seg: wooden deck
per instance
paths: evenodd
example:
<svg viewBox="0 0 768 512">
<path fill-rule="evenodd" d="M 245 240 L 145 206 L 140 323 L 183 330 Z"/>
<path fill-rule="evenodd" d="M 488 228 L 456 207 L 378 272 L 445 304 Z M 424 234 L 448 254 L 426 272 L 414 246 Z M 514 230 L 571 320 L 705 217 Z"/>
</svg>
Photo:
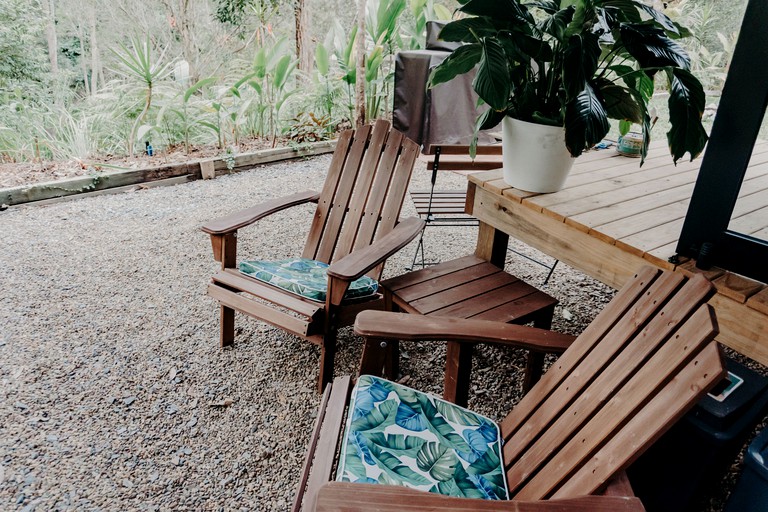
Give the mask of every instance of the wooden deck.
<svg viewBox="0 0 768 512">
<path fill-rule="evenodd" d="M 642 168 L 638 160 L 618 155 L 613 148 L 587 153 L 577 160 L 563 190 L 550 194 L 534 194 L 509 187 L 503 180 L 501 169 L 471 174 L 467 211 L 483 222 L 551 255 L 615 288 L 619 288 L 641 265 L 650 263 L 661 268 L 690 272 L 696 270 L 691 261 L 671 262 L 682 227 L 701 161 L 673 163 L 664 144 L 654 143 Z M 764 364 L 768 364 L 768 288 L 763 284 L 716 269 L 706 273 L 721 291 L 711 302 L 717 308 L 721 329 L 719 341 Z M 755 148 L 731 222 L 731 229 L 762 238 L 768 238 L 768 144 L 762 143 Z M 493 242 L 480 239 L 479 244 Z"/>
</svg>

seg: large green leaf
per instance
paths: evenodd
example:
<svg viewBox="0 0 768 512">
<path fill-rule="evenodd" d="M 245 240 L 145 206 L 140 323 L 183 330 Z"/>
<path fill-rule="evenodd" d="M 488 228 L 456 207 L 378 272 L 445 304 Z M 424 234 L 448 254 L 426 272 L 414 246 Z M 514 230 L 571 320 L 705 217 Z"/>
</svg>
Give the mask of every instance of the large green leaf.
<svg viewBox="0 0 768 512">
<path fill-rule="evenodd" d="M 608 117 L 619 120 L 627 120 L 633 123 L 641 124 L 642 122 L 645 109 L 643 104 L 638 102 L 638 97 L 633 94 L 630 90 L 604 78 L 598 78 L 592 83 L 602 99 Z"/>
<path fill-rule="evenodd" d="M 397 22 L 400 15 L 406 8 L 406 4 L 405 0 L 392 0 L 386 1 L 380 0 L 379 5 L 379 9 L 377 15 L 377 21 L 376 32 L 374 40 L 378 40 L 383 38 L 384 41 L 389 41 L 397 26 Z"/>
<path fill-rule="evenodd" d="M 367 438 L 369 442 L 378 446 L 391 452 L 397 452 L 397 456 L 406 456 L 415 458 L 421 448 L 427 441 L 420 437 L 414 435 L 392 434 L 385 434 L 380 432 L 362 434 Z"/>
<path fill-rule="evenodd" d="M 517 0 L 468 0 L 459 10 L 466 14 L 478 16 L 486 16 L 492 19 L 508 21 L 525 20 L 523 21 L 532 22 L 533 18 L 526 8 Z"/>
<path fill-rule="evenodd" d="M 601 0 L 594 3 L 597 7 L 604 9 L 607 18 L 613 29 L 616 22 L 633 22 L 638 23 L 642 21 L 638 9 L 633 0 Z"/>
<path fill-rule="evenodd" d="M 369 446 L 371 453 L 377 462 L 377 466 L 383 471 L 395 482 L 401 485 L 408 483 L 415 485 L 429 485 L 431 482 L 425 477 L 417 473 L 409 467 L 401 462 L 397 457 L 372 444 Z"/>
<path fill-rule="evenodd" d="M 477 489 L 469 474 L 465 471 L 461 465 L 458 465 L 455 470 L 453 478 L 444 482 L 438 482 L 438 488 L 439 492 L 446 495 L 478 499 L 484 499 L 485 497 L 483 492 Z"/>
<path fill-rule="evenodd" d="M 318 71 L 321 76 L 327 76 L 330 68 L 330 60 L 328 52 L 325 46 L 319 41 L 316 46 L 315 55 L 315 61 Z"/>
<path fill-rule="evenodd" d="M 366 469 L 360 456 L 352 443 L 349 443 L 346 448 L 346 452 L 344 460 L 344 470 L 356 479 L 366 478 Z"/>
<path fill-rule="evenodd" d="M 586 149 L 601 141 L 608 131 L 610 127 L 604 107 L 590 84 L 589 83 L 581 93 L 566 104 L 565 121 L 565 143 L 572 156 L 577 157 Z"/>
<path fill-rule="evenodd" d="M 478 131 L 491 129 L 499 124 L 505 116 L 507 114 L 503 111 L 498 111 L 489 108 L 482 114 L 478 117 L 476 126 Z"/>
<path fill-rule="evenodd" d="M 200 80 L 185 91 L 183 98 L 184 103 L 187 103 L 192 95 L 196 92 L 202 88 L 215 83 L 217 79 L 214 77 L 209 77 Z"/>
<path fill-rule="evenodd" d="M 440 39 L 451 42 L 477 42 L 479 37 L 480 38 L 497 34 L 497 28 L 489 18 L 473 17 L 471 18 L 464 18 L 450 22 L 444 26 L 440 33 Z"/>
<path fill-rule="evenodd" d="M 639 0 L 632 0 L 636 7 L 648 15 L 665 30 L 679 36 L 681 35 L 680 26 L 674 22 L 665 14 L 646 4 Z"/>
<path fill-rule="evenodd" d="M 705 103 L 705 95 L 701 83 L 688 71 L 675 68 L 667 69 L 670 95 L 668 102 L 671 128 L 667 135 L 670 150 L 675 162 L 689 152 L 692 160 L 704 150 L 708 137 L 701 123 L 701 119 Z"/>
<path fill-rule="evenodd" d="M 461 436 L 455 432 L 454 428 L 443 419 L 427 396 L 420 394 L 417 397 L 422 411 L 426 420 L 429 431 L 436 435 L 440 442 L 458 452 L 467 452 L 471 450 L 469 446 Z"/>
<path fill-rule="evenodd" d="M 561 42 L 561 43 L 565 41 L 565 35 L 568 25 L 573 19 L 575 8 L 573 5 L 566 8 L 555 12 L 539 24 L 539 29 L 543 32 L 551 35 Z"/>
<path fill-rule="evenodd" d="M 560 10 L 560 6 L 558 1 L 552 0 L 536 0 L 527 3 L 526 5 L 530 8 L 531 7 L 536 7 L 551 15 L 554 14 Z"/>
<path fill-rule="evenodd" d="M 540 38 L 536 37 L 517 31 L 512 31 L 499 34 L 498 39 L 508 57 L 519 62 L 528 62 L 532 59 L 538 61 L 545 62 L 549 62 L 553 60 L 553 53 L 548 43 Z"/>
<path fill-rule="evenodd" d="M 472 69 L 482 58 L 482 46 L 478 43 L 461 46 L 455 50 L 442 62 L 432 70 L 428 83 L 430 88 L 440 84 L 451 80 L 460 74 L 466 73 Z"/>
<path fill-rule="evenodd" d="M 563 83 L 566 93 L 566 99 L 570 101 L 582 92 L 596 71 L 601 51 L 597 35 L 586 33 L 571 36 L 563 52 Z"/>
<path fill-rule="evenodd" d="M 352 423 L 352 428 L 357 431 L 381 431 L 388 426 L 394 424 L 397 412 L 398 401 L 394 399 L 390 399 L 381 403 L 362 418 L 355 419 Z"/>
<path fill-rule="evenodd" d="M 628 52 L 645 68 L 656 68 L 668 66 L 673 66 L 686 69 L 690 68 L 690 58 L 681 45 L 667 36 L 662 29 L 655 26 L 643 24 L 633 24 L 625 23 L 620 26 L 621 39 Z"/>
<path fill-rule="evenodd" d="M 478 415 L 455 405 L 443 401 L 437 400 L 435 403 L 435 407 L 442 416 L 449 421 L 462 426 L 479 426 L 482 420 Z"/>
<path fill-rule="evenodd" d="M 482 54 L 477 73 L 473 82 L 473 88 L 482 99 L 493 108 L 497 110 L 502 110 L 506 108 L 510 94 L 509 72 L 507 59 L 504 50 L 498 42 L 487 37 L 482 44 Z"/>
<path fill-rule="evenodd" d="M 456 467 L 459 462 L 454 452 L 439 444 L 434 442 L 428 442 L 422 446 L 416 457 L 417 468 L 429 474 L 437 481 L 446 481 L 452 478 Z"/>
</svg>

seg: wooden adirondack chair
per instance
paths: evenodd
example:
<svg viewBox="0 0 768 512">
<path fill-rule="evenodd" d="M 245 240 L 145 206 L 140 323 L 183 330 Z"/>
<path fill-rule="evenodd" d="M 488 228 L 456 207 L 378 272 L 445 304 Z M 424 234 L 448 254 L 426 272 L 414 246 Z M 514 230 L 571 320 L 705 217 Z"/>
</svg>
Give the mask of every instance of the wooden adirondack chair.
<svg viewBox="0 0 768 512">
<path fill-rule="evenodd" d="M 502 459 L 511 501 L 494 504 L 480 500 L 448 497 L 391 486 L 335 482 L 328 485 L 343 425 L 344 411 L 349 397 L 351 378 L 339 376 L 324 394 L 293 509 L 316 510 L 464 510 L 643 510 L 637 498 L 616 499 L 615 495 L 630 495 L 631 488 L 625 484 L 607 491 L 615 497 L 589 496 L 600 492 L 660 436 L 725 375 L 720 349 L 714 340 L 717 330 L 713 309 L 705 303 L 714 291 L 712 285 L 700 275 L 689 279 L 678 273 L 647 267 L 634 276 L 499 425 L 504 442 Z M 546 331 L 529 327 L 476 320 L 461 320 L 372 311 L 359 315 L 355 330 L 374 344 L 388 338 L 450 339 L 460 343 L 464 334 L 474 344 L 485 333 L 502 344 L 515 345 L 515 340 L 524 340 L 523 346 L 551 342 Z"/>
<path fill-rule="evenodd" d="M 352 324 L 357 313 L 365 309 L 382 309 L 381 293 L 350 301 L 343 299 L 350 283 L 364 275 L 379 280 L 386 258 L 404 246 L 422 230 L 423 222 L 416 217 L 397 223 L 419 147 L 382 120 L 373 124 L 340 134 L 322 193 L 307 191 L 280 198 L 205 224 L 201 230 L 210 234 L 215 260 L 221 262 L 221 270 L 212 277 L 207 293 L 220 302 L 221 328 L 220 335 L 222 347 L 234 344 L 234 314 L 235 310 L 274 325 L 321 346 L 319 389 L 331 381 L 337 328 Z M 243 274 L 237 268 L 236 244 L 238 230 L 280 210 L 308 202 L 318 203 L 302 257 L 330 264 L 327 270 L 327 294 L 324 302 L 311 300 Z"/>
</svg>

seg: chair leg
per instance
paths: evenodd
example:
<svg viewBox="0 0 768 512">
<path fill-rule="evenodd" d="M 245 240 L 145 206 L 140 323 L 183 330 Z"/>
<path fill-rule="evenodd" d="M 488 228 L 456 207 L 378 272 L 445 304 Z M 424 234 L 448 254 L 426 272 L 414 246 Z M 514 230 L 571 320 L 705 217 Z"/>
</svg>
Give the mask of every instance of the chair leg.
<svg viewBox="0 0 768 512">
<path fill-rule="evenodd" d="M 544 353 L 532 351 L 529 351 L 527 356 L 525 372 L 523 380 L 523 394 L 527 393 L 538 381 L 541 377 L 543 373 Z"/>
<path fill-rule="evenodd" d="M 336 348 L 336 339 L 337 337 L 335 329 L 329 329 L 325 334 L 321 347 L 320 362 L 320 366 L 318 380 L 318 392 L 322 393 L 327 385 L 332 381 L 334 370 L 334 360 Z"/>
<path fill-rule="evenodd" d="M 234 345 L 235 329 L 234 330 L 235 312 L 233 309 L 220 304 L 220 343 L 222 348 L 232 346 Z"/>
<path fill-rule="evenodd" d="M 364 343 L 361 360 L 358 371 L 358 375 L 362 375 L 366 374 L 376 376 L 385 377 L 391 380 L 396 380 L 399 375 L 399 341 L 395 340 L 378 338 L 367 338 Z"/>
<path fill-rule="evenodd" d="M 448 401 L 464 407 L 467 407 L 471 371 L 472 345 L 466 343 L 448 342 L 446 348 L 446 359 L 444 389 L 443 398 Z"/>
<path fill-rule="evenodd" d="M 526 393 L 536 384 L 541 377 L 543 373 L 544 358 L 545 354 L 541 352 L 533 351 L 529 351 L 527 356 L 526 365 L 523 381 L 523 392 Z M 554 313 L 554 306 L 541 311 L 533 320 L 534 327 L 550 330 Z"/>
</svg>

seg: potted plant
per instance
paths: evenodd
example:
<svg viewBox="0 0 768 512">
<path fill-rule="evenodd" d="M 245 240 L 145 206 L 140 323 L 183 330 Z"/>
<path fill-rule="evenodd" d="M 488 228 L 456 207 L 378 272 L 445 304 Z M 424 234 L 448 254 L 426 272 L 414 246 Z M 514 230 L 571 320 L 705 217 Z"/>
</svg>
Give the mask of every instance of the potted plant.
<svg viewBox="0 0 768 512">
<path fill-rule="evenodd" d="M 642 165 L 650 139 L 649 101 L 654 91 L 654 76 L 665 75 L 669 89 L 669 111 L 671 130 L 666 134 L 674 162 L 688 152 L 693 159 L 701 153 L 708 138 L 700 122 L 706 101 L 702 85 L 690 71 L 690 58 L 677 40 L 691 34 L 663 13 L 637 0 L 535 0 L 524 3 L 519 0 L 461 0 L 459 10 L 467 16 L 447 24 L 441 32 L 442 40 L 465 43 L 434 69 L 430 77 L 430 88 L 478 67 L 472 88 L 490 108 L 478 118 L 478 129 L 489 129 L 503 121 L 504 167 L 505 179 L 510 185 L 536 192 L 552 192 L 561 188 L 575 157 L 602 140 L 610 129 L 609 118 L 621 121 L 620 129 L 625 134 L 633 123 L 642 126 Z M 537 184 L 532 180 L 546 175 L 557 162 L 565 166 L 565 175 Z M 529 153 L 537 146 L 554 158 L 554 162 L 545 161 L 543 156 Z"/>
</svg>

